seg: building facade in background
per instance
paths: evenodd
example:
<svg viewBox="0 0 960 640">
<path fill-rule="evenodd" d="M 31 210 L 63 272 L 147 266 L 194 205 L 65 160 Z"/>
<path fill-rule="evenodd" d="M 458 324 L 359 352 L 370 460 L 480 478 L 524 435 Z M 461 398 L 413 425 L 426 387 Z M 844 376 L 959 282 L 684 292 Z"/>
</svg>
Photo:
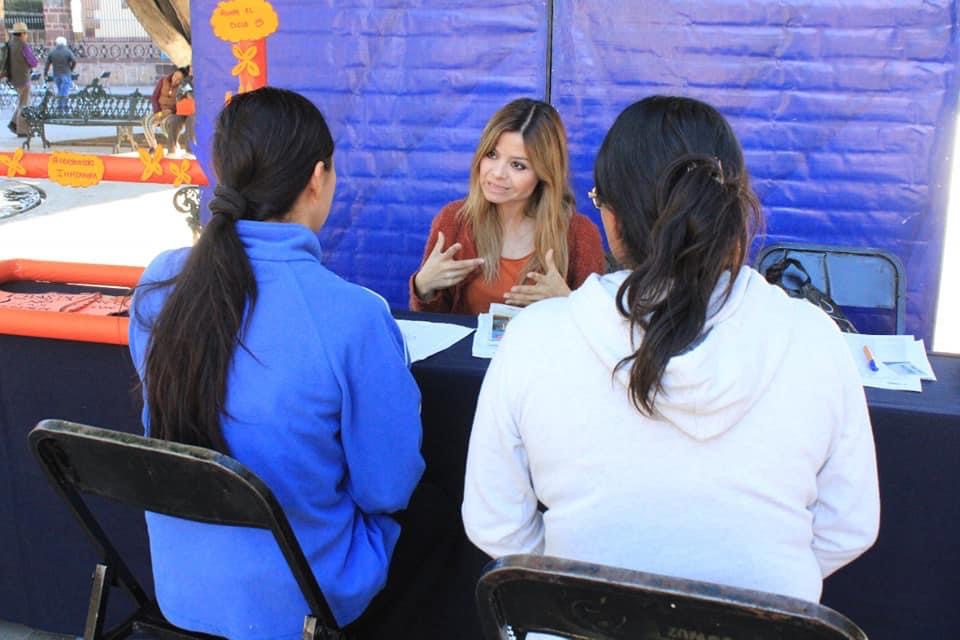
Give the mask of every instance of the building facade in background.
<svg viewBox="0 0 960 640">
<path fill-rule="evenodd" d="M 159 77 L 170 72 L 174 67 L 159 48 L 155 46 L 124 0 L 30 0 L 22 1 L 0 0 L 4 30 L 8 31 L 16 21 L 24 21 L 30 30 L 29 40 L 41 61 L 58 36 L 64 36 L 77 57 L 78 85 L 85 85 L 109 72 L 109 77 L 103 81 L 109 86 L 151 87 Z"/>
</svg>

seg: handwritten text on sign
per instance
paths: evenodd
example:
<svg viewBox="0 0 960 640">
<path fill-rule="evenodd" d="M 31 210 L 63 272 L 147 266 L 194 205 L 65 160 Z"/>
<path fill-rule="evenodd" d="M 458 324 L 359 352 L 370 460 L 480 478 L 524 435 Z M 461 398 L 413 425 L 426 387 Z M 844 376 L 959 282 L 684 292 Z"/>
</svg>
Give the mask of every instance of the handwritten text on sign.
<svg viewBox="0 0 960 640">
<path fill-rule="evenodd" d="M 99 157 L 68 152 L 53 152 L 50 157 L 48 165 L 48 175 L 50 179 L 62 185 L 74 187 L 88 187 L 99 183 L 104 177 L 104 163 Z"/>
<path fill-rule="evenodd" d="M 218 4 L 211 17 L 210 21 L 215 37 L 228 42 L 253 41 L 265 38 L 277 30 L 279 23 L 278 17 L 272 6 L 264 0 L 228 0 Z"/>
</svg>

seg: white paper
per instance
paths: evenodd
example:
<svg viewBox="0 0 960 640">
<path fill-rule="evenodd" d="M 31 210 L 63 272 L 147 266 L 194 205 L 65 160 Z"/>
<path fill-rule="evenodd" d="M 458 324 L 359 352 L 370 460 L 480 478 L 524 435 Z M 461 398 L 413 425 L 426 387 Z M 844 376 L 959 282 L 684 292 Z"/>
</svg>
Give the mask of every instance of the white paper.
<svg viewBox="0 0 960 640">
<path fill-rule="evenodd" d="M 456 324 L 405 320 L 396 320 L 404 339 L 410 358 L 411 363 L 425 359 L 448 348 L 469 334 L 473 329 Z"/>
<path fill-rule="evenodd" d="M 922 390 L 921 380 L 937 380 L 926 354 L 924 342 L 916 339 L 911 335 L 878 335 L 843 333 L 861 376 L 862 383 L 866 386 L 877 388 L 914 391 L 918 392 Z M 864 351 L 865 345 L 872 352 L 878 371 L 872 371 Z"/>
<path fill-rule="evenodd" d="M 492 358 L 497 348 L 508 323 L 523 308 L 497 303 L 491 303 L 488 313 L 478 314 L 478 327 L 473 339 L 472 356 L 480 358 Z"/>
</svg>

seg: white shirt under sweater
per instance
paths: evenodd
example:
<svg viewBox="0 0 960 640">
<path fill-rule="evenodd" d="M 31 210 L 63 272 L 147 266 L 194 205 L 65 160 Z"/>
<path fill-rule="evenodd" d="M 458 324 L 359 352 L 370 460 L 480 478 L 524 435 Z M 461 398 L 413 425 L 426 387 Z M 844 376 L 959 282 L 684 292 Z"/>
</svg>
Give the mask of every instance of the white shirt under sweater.
<svg viewBox="0 0 960 640">
<path fill-rule="evenodd" d="M 462 513 L 468 537 L 491 556 L 537 553 L 737 586 L 819 601 L 823 578 L 851 561 L 872 545 L 878 532 L 879 502 L 874 445 L 863 390 L 851 355 L 835 324 L 821 311 L 806 301 L 791 299 L 751 269 L 742 268 L 727 302 L 708 319 L 702 340 L 691 350 L 670 360 L 656 404 L 662 419 L 644 417 L 630 403 L 626 386 L 630 368 L 612 374 L 617 361 L 632 351 L 628 323 L 615 309 L 615 294 L 627 272 L 593 277 L 567 298 L 554 298 L 534 304 L 512 320 L 484 380 L 470 442 Z M 538 499 L 548 510 L 538 513 Z"/>
</svg>

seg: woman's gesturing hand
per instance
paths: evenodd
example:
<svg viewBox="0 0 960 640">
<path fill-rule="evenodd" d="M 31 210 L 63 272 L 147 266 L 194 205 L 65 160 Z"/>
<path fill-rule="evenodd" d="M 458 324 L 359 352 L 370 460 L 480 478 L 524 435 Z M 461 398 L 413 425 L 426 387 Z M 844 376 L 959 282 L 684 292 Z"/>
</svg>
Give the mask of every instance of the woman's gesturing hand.
<svg viewBox="0 0 960 640">
<path fill-rule="evenodd" d="M 526 306 L 542 299 L 553 297 L 566 296 L 570 294 L 570 289 L 555 265 L 553 258 L 554 254 L 553 249 L 549 249 L 545 256 L 546 273 L 531 272 L 527 274 L 527 278 L 535 282 L 531 285 L 515 285 L 504 295 L 505 303 L 516 306 Z"/>
<path fill-rule="evenodd" d="M 414 283 L 417 295 L 424 300 L 431 298 L 436 291 L 456 285 L 484 262 L 483 258 L 457 260 L 453 257 L 462 247 L 460 243 L 455 243 L 445 250 L 443 248 L 445 240 L 443 232 L 439 232 L 435 246 L 414 278 Z"/>
</svg>

